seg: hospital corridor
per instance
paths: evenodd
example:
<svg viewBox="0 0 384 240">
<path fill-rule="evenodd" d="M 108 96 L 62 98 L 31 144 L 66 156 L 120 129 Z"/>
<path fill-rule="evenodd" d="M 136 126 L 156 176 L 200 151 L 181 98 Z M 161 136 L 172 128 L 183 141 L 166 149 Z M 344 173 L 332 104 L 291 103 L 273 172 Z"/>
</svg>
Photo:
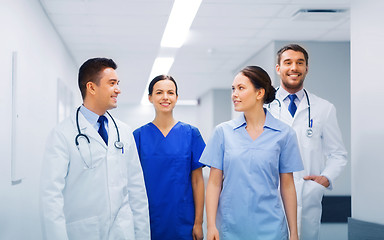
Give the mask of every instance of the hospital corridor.
<svg viewBox="0 0 384 240">
<path fill-rule="evenodd" d="M 382 58 L 384 54 L 383 0 L 61 0 L 0 0 L 0 24 L 2 31 L 0 42 L 0 126 L 0 240 L 81 239 L 161 239 L 165 240 L 200 239 L 258 240 L 281 239 L 324 240 L 384 240 L 384 191 L 382 186 L 384 163 L 381 151 L 384 145 L 384 109 L 380 106 L 384 92 Z"/>
</svg>

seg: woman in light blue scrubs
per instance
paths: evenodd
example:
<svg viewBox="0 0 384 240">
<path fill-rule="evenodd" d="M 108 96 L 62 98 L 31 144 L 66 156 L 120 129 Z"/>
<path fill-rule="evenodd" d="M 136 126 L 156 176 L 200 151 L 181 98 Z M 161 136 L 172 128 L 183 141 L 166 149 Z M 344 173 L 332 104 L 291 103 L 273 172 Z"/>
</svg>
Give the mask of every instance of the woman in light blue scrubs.
<svg viewBox="0 0 384 240">
<path fill-rule="evenodd" d="M 178 97 L 176 81 L 170 76 L 161 75 L 154 78 L 149 85 L 149 100 L 154 106 L 156 114 L 153 121 L 135 130 L 134 136 L 143 171 L 149 205 L 151 240 L 203 240 L 202 226 L 204 201 L 204 182 L 202 172 L 203 164 L 199 163 L 199 159 L 204 149 L 205 144 L 198 129 L 188 124 L 174 120 L 173 111 Z"/>
<path fill-rule="evenodd" d="M 215 130 L 201 157 L 200 162 L 211 167 L 206 196 L 207 222 L 208 227 L 207 240 L 264 240 L 298 240 L 296 212 L 297 205 L 295 189 L 292 172 L 299 171 L 303 168 L 295 132 L 289 126 L 274 118 L 262 105 L 273 101 L 275 97 L 275 90 L 268 75 L 262 68 L 255 66 L 247 66 L 234 79 L 232 87 L 232 97 L 235 111 L 244 112 L 238 118 L 218 125 Z"/>
</svg>

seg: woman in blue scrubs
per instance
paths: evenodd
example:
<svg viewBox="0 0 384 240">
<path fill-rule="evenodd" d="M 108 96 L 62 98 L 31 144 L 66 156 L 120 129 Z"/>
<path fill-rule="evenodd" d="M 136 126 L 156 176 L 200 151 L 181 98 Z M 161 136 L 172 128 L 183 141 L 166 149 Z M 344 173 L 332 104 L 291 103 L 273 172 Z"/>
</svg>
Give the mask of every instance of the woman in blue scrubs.
<svg viewBox="0 0 384 240">
<path fill-rule="evenodd" d="M 202 223 L 203 219 L 204 197 L 204 182 L 202 172 L 203 164 L 199 163 L 199 159 L 204 149 L 205 144 L 198 129 L 188 124 L 175 120 L 173 116 L 173 110 L 178 99 L 177 84 L 171 76 L 161 75 L 154 78 L 149 85 L 149 100 L 154 106 L 156 114 L 153 121 L 135 130 L 134 136 L 143 171 L 149 204 L 151 235 L 151 240 L 192 240 L 203 239 Z"/>
<path fill-rule="evenodd" d="M 207 240 L 294 240 L 298 239 L 296 212 L 297 205 L 295 189 L 292 172 L 302 170 L 303 168 L 295 132 L 289 126 L 274 118 L 262 105 L 273 101 L 275 97 L 275 90 L 268 75 L 261 67 L 249 66 L 240 71 L 233 81 L 232 90 L 232 98 L 235 111 L 244 112 L 237 119 L 222 123 L 217 126 L 200 160 L 201 163 L 211 166 L 211 170 L 207 187 L 207 197 L 206 202 L 208 231 Z"/>
</svg>

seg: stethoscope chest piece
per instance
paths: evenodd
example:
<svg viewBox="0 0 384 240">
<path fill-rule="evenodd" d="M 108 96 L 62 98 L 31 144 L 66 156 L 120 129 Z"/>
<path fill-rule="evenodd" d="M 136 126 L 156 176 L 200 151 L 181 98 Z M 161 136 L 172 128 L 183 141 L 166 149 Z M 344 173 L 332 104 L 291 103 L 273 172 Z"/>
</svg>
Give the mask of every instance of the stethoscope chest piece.
<svg viewBox="0 0 384 240">
<path fill-rule="evenodd" d="M 307 133 L 307 137 L 311 138 L 313 136 L 313 132 L 312 128 L 308 128 L 306 132 Z"/>
<path fill-rule="evenodd" d="M 118 149 L 123 149 L 124 145 L 121 141 L 115 141 L 114 146 Z"/>
</svg>

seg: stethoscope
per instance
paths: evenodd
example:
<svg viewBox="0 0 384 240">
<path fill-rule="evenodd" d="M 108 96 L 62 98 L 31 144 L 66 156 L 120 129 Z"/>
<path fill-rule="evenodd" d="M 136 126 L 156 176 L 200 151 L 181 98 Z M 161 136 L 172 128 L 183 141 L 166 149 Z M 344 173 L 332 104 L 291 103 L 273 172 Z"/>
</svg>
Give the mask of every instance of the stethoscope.
<svg viewBox="0 0 384 240">
<path fill-rule="evenodd" d="M 80 153 L 82 159 L 87 168 L 93 168 L 93 161 L 91 152 L 90 147 L 90 140 L 88 136 L 82 133 L 81 132 L 79 125 L 78 117 L 80 109 L 80 107 L 79 107 L 76 112 L 76 124 L 78 132 L 78 133 L 75 138 L 75 143 Z M 90 155 L 91 160 L 91 164 L 89 166 L 82 154 L 80 150 L 79 143 L 78 139 L 82 137 L 85 138 L 88 144 L 88 148 Z M 117 141 L 114 142 L 114 144 L 115 148 L 123 150 L 122 151 L 123 154 L 124 148 L 124 144 L 120 141 L 120 137 L 118 128 L 116 123 L 114 119 L 107 110 L 107 113 L 112 120 L 115 126 L 117 134 Z"/>
<path fill-rule="evenodd" d="M 307 91 L 304 88 L 303 90 L 306 96 L 308 108 L 308 129 L 306 131 L 306 135 L 309 139 L 310 138 L 313 136 L 313 129 L 312 127 L 313 123 L 313 119 L 311 119 L 311 106 Z M 275 98 L 275 99 L 278 103 L 279 109 L 279 118 L 280 120 L 281 108 L 281 103 L 279 99 Z M 270 110 L 270 103 L 269 102 L 268 107 Z"/>
</svg>

